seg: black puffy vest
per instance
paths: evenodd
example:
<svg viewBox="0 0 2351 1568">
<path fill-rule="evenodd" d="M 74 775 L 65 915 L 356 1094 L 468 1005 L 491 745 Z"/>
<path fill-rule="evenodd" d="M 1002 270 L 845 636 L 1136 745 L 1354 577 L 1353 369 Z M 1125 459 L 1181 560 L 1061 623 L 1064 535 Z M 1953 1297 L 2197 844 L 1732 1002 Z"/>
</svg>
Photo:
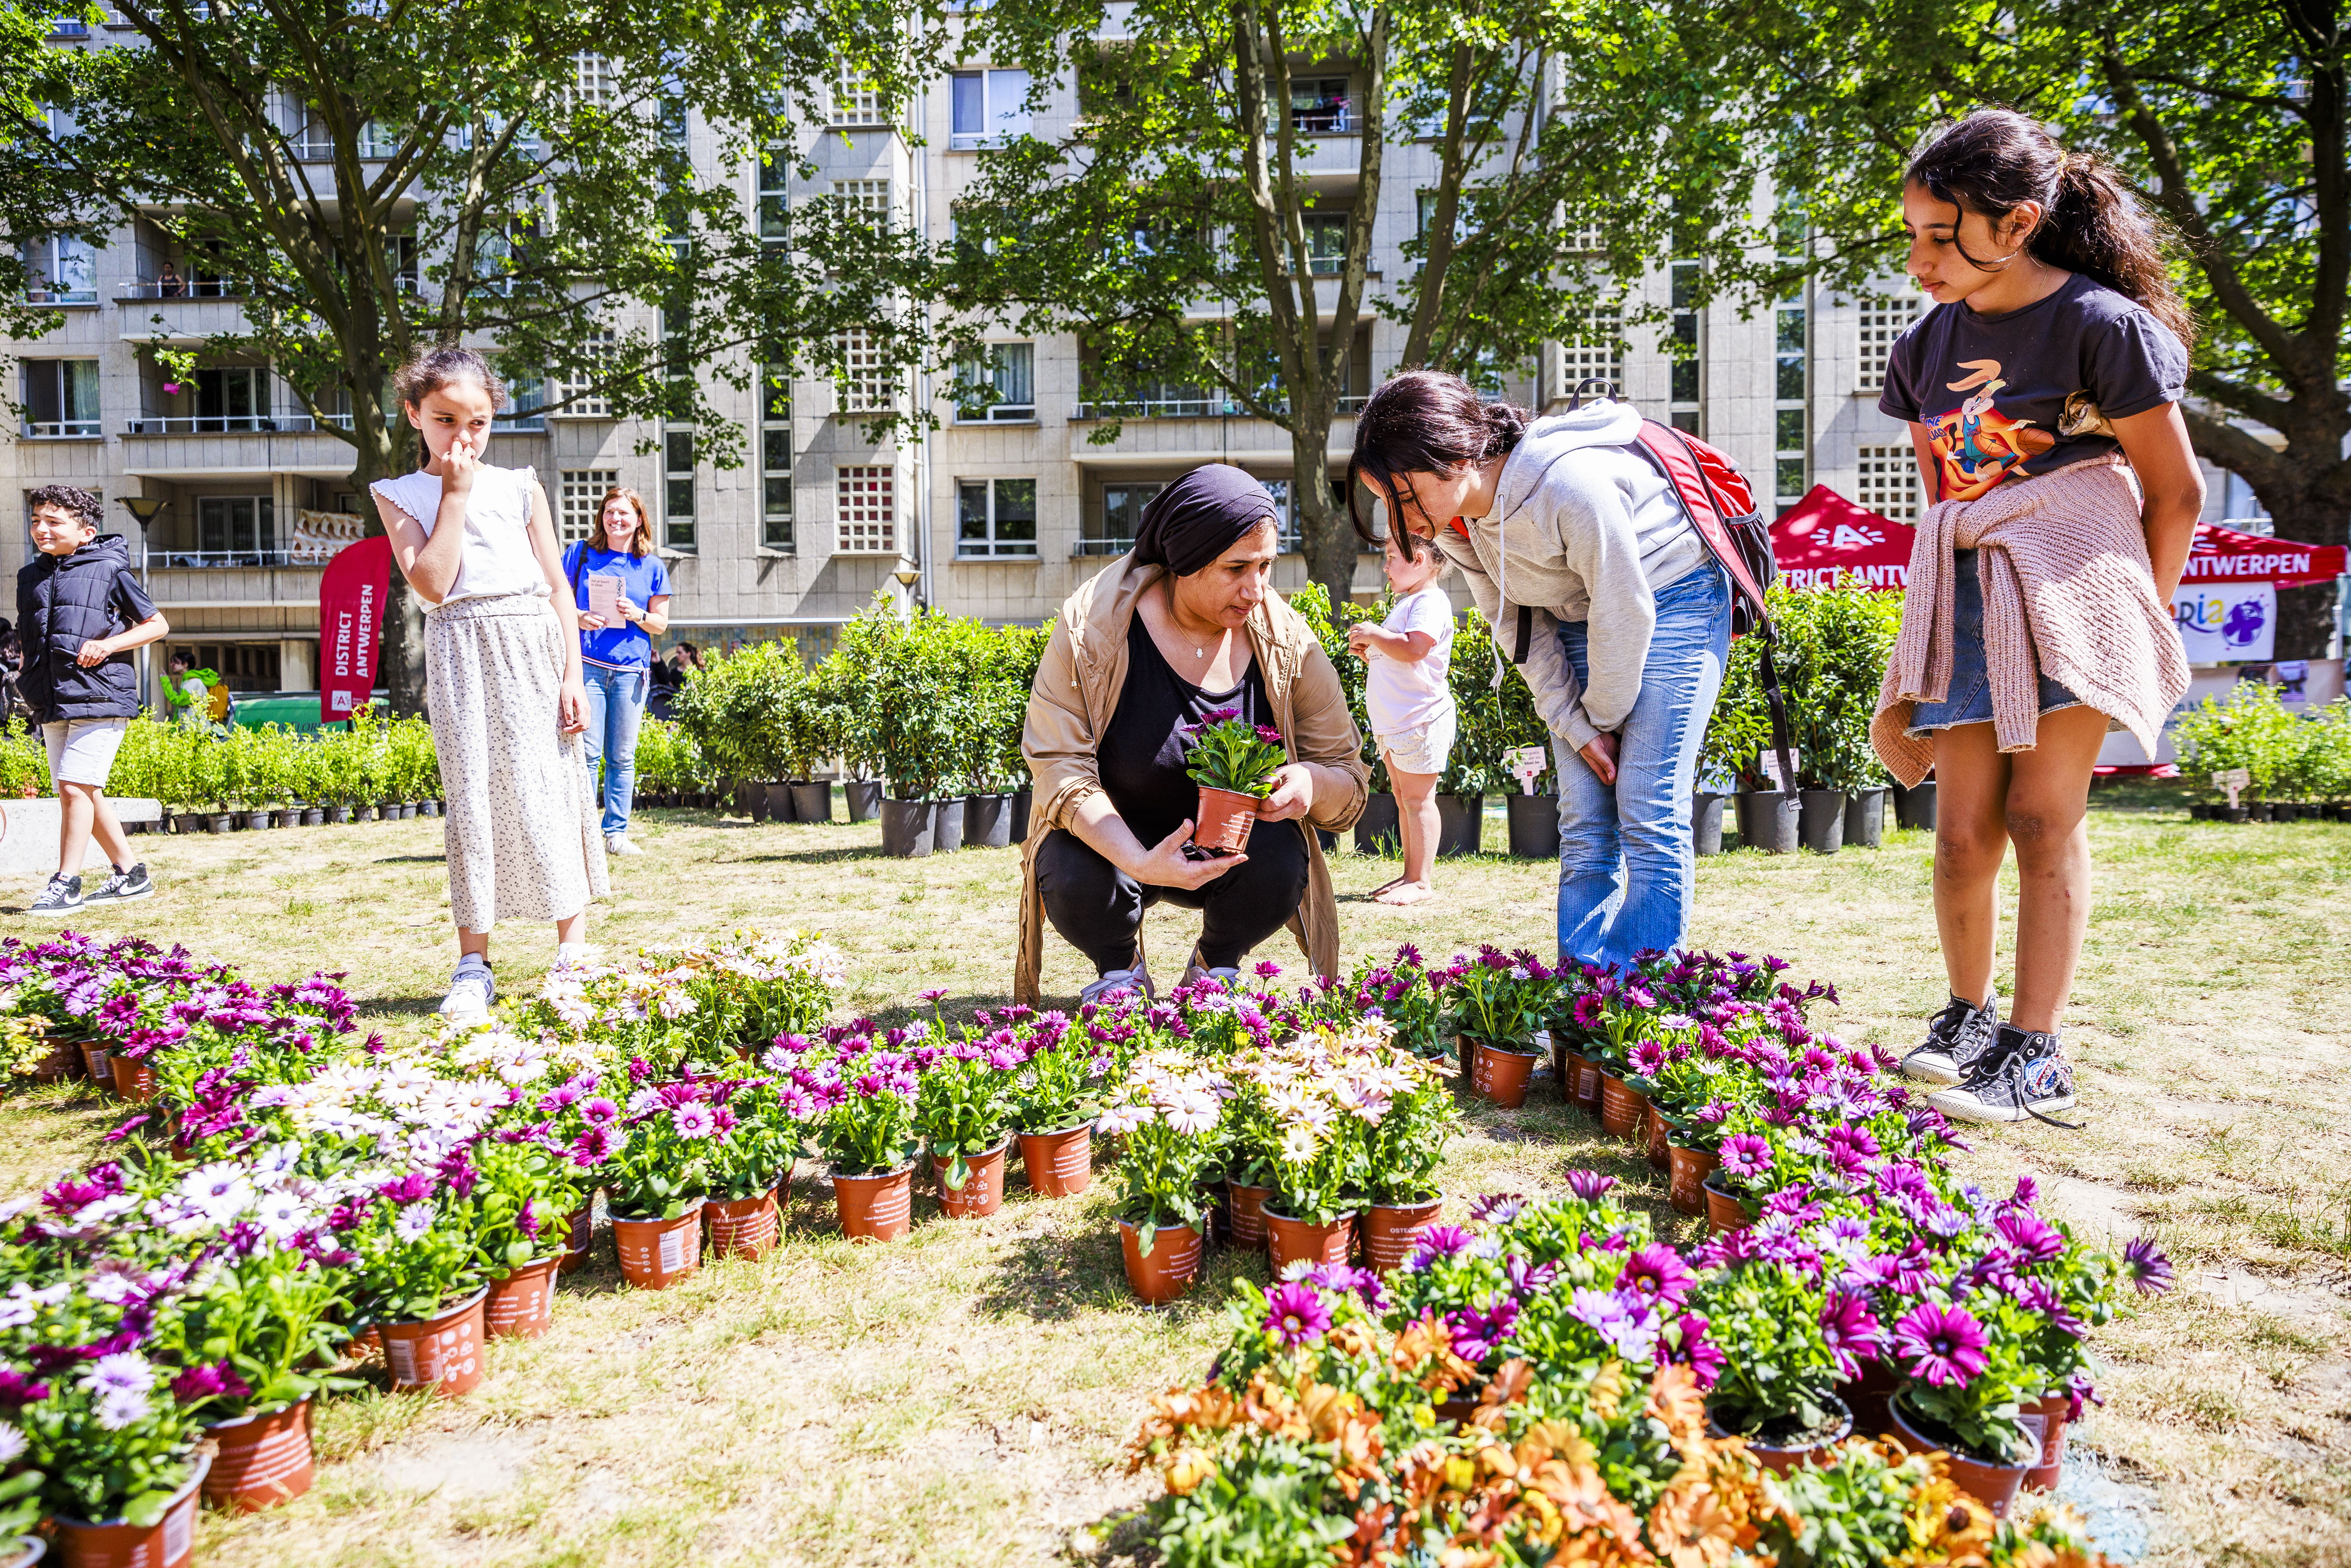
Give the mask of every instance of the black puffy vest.
<svg viewBox="0 0 2351 1568">
<path fill-rule="evenodd" d="M 120 577 L 131 569 L 128 545 L 120 535 L 100 535 L 65 558 L 38 553 L 18 574 L 18 629 L 24 655 L 18 688 L 39 723 L 138 716 L 139 701 L 134 654 L 122 652 L 89 669 L 75 663 L 82 643 L 120 633 L 134 622 L 116 591 Z"/>
</svg>

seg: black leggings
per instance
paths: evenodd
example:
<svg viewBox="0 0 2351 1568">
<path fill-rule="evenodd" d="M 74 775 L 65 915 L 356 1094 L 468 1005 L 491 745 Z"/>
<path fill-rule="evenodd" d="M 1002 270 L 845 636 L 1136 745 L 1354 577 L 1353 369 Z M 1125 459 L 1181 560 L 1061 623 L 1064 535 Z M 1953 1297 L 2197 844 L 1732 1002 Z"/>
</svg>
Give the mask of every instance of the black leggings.
<svg viewBox="0 0 2351 1568">
<path fill-rule="evenodd" d="M 1163 901 L 1205 912 L 1199 952 L 1206 968 L 1238 967 L 1242 956 L 1290 922 L 1302 900 L 1309 879 L 1309 861 L 1301 831 L 1296 822 L 1260 822 L 1252 829 L 1245 862 L 1212 882 L 1192 890 L 1141 884 L 1067 829 L 1053 830 L 1037 851 L 1037 877 L 1046 914 L 1056 932 L 1094 963 L 1098 974 L 1133 967 L 1144 909 Z"/>
</svg>

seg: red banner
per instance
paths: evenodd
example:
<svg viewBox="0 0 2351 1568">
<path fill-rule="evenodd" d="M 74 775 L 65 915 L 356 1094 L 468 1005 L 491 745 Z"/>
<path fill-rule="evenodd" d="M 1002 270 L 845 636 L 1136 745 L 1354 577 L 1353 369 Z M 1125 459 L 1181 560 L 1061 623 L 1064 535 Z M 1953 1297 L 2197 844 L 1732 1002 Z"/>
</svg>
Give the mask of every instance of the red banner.
<svg viewBox="0 0 2351 1568">
<path fill-rule="evenodd" d="M 388 538 L 374 535 L 344 547 L 328 563 L 321 576 L 319 597 L 321 723 L 349 720 L 354 708 L 370 701 L 374 684 L 382 617 L 388 599 L 391 549 Z"/>
<path fill-rule="evenodd" d="M 2212 524 L 2199 524 L 2193 547 L 2182 577 L 2183 584 L 2210 582 L 2266 582 L 2281 588 L 2331 582 L 2345 572 L 2346 550 L 2344 546 L 2321 546 L 2243 533 Z"/>
<path fill-rule="evenodd" d="M 1773 522 L 1771 530 L 1774 557 L 1788 587 L 1802 591 L 1830 588 L 1843 572 L 1872 591 L 1903 590 L 1915 532 L 1912 527 L 1865 509 L 1823 486 L 1816 486 L 1801 502 Z"/>
</svg>

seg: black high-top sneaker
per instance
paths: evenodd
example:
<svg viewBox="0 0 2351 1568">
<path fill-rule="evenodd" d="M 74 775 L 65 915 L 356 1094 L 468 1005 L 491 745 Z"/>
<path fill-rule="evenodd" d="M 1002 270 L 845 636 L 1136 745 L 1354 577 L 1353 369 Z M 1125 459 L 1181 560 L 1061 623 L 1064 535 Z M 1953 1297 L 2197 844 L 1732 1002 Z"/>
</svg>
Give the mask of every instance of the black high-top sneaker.
<svg viewBox="0 0 2351 1568">
<path fill-rule="evenodd" d="M 2053 1113 L 2071 1110 L 2077 1103 L 2070 1066 L 2062 1060 L 2056 1034 L 2023 1030 L 2012 1025 L 2001 1026 L 1995 1045 L 1976 1064 L 1964 1083 L 1932 1093 L 1928 1103 L 1951 1119 L 1974 1123 L 2009 1123 L 2031 1117 L 2073 1131 L 2078 1124 L 2058 1121 Z"/>
<path fill-rule="evenodd" d="M 1909 1078 L 1938 1085 L 1958 1085 L 1965 1082 L 1973 1068 L 1991 1048 L 2000 1030 L 1996 996 L 1980 1008 L 1953 995 L 1946 1008 L 1928 1022 L 1927 1041 L 1908 1053 L 1901 1061 L 1901 1071 Z"/>
</svg>

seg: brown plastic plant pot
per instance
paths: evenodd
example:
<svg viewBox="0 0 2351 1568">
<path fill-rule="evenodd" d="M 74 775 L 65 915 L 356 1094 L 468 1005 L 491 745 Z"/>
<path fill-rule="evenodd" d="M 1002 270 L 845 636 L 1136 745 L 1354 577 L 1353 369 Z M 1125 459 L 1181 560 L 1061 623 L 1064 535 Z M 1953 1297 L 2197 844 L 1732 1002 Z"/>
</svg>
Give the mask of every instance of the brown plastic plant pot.
<svg viewBox="0 0 2351 1568">
<path fill-rule="evenodd" d="M 1137 1297 L 1148 1305 L 1160 1305 L 1184 1295 L 1197 1278 L 1202 1254 L 1202 1239 L 1196 1227 L 1158 1227 L 1154 1233 L 1151 1251 L 1146 1255 L 1142 1249 L 1139 1228 L 1123 1218 L 1119 1223 L 1123 1255 L 1128 1280 Z"/>
<path fill-rule="evenodd" d="M 1470 1054 L 1469 1079 L 1472 1092 L 1503 1109 L 1516 1109 L 1524 1105 L 1531 1074 L 1541 1059 L 1537 1053 L 1502 1048 L 1482 1040 L 1466 1040 Z"/>
<path fill-rule="evenodd" d="M 585 1266 L 590 1261 L 593 1212 L 593 1195 L 591 1191 L 588 1201 L 568 1218 L 566 1249 L 559 1260 L 559 1273 L 569 1275 Z"/>
<path fill-rule="evenodd" d="M 1597 1114 L 1600 1105 L 1604 1069 L 1597 1059 L 1588 1056 L 1579 1055 L 1573 1058 L 1575 1074 L 1569 1096 L 1578 1107 L 1589 1113 Z"/>
<path fill-rule="evenodd" d="M 1193 841 L 1203 848 L 1233 852 L 1245 850 L 1258 817 L 1258 797 L 1200 785 Z"/>
<path fill-rule="evenodd" d="M 316 1477 L 310 1424 L 311 1396 L 307 1396 L 288 1405 L 208 1426 L 206 1431 L 216 1446 L 215 1457 L 201 1488 L 204 1500 L 216 1509 L 250 1512 L 277 1506 L 308 1491 Z"/>
<path fill-rule="evenodd" d="M 2030 1463 L 2000 1464 L 1950 1449 L 1948 1446 L 1926 1436 L 1907 1413 L 1904 1397 L 1896 1396 L 1888 1406 L 1896 1436 L 1904 1446 L 1917 1453 L 1944 1452 L 1949 1475 L 1954 1484 L 1983 1504 L 1997 1518 L 2004 1519 L 2030 1469 Z"/>
<path fill-rule="evenodd" d="M 1629 1139 L 1646 1135 L 1643 1124 L 1647 1104 L 1646 1097 L 1614 1075 L 1604 1073 L 1601 1082 L 1600 1118 L 1603 1130 L 1611 1135 Z"/>
<path fill-rule="evenodd" d="M 74 1067 L 80 1059 L 79 1050 L 73 1041 L 58 1041 L 52 1045 L 47 1054 L 35 1064 L 29 1075 L 35 1082 L 47 1083 L 60 1082 L 70 1076 Z"/>
<path fill-rule="evenodd" d="M 2065 1448 L 2065 1435 L 2072 1401 L 2066 1394 L 2047 1395 L 2022 1406 L 2019 1419 L 2028 1435 L 2038 1437 L 2039 1452 L 2027 1469 L 2024 1485 L 2036 1490 L 2050 1490 L 2057 1487 L 2062 1475 Z"/>
<path fill-rule="evenodd" d="M 933 1169 L 942 1209 L 951 1218 L 977 1218 L 994 1214 L 1002 1205 L 1005 1169 L 1009 1145 L 1008 1139 L 988 1150 L 965 1159 L 967 1176 L 960 1189 L 949 1186 L 954 1159 L 933 1157 Z"/>
<path fill-rule="evenodd" d="M 1719 1185 L 1719 1172 L 1704 1177 L 1701 1188 L 1704 1197 L 1706 1218 L 1711 1231 L 1719 1234 L 1745 1228 L 1754 1223 L 1755 1217 L 1747 1208 L 1742 1199 Z"/>
<path fill-rule="evenodd" d="M 624 1277 L 632 1287 L 649 1290 L 664 1290 L 698 1272 L 701 1263 L 701 1211 L 705 1200 L 696 1198 L 687 1211 L 672 1219 L 611 1215 L 616 1249 Z"/>
<path fill-rule="evenodd" d="M 199 1449 L 189 1479 L 172 1494 L 157 1523 L 142 1527 L 120 1521 L 89 1521 L 57 1514 L 50 1519 L 60 1563 L 68 1568 L 188 1568 L 194 1556 L 195 1519 L 200 1491 L 212 1462 L 209 1453 Z"/>
<path fill-rule="evenodd" d="M 1711 1152 L 1668 1144 L 1668 1197 L 1673 1208 L 1684 1213 L 1695 1215 L 1706 1213 L 1708 1204 L 1702 1185 L 1719 1165 L 1719 1157 Z"/>
<path fill-rule="evenodd" d="M 1226 1182 L 1230 1231 L 1229 1243 L 1237 1249 L 1262 1249 L 1268 1245 L 1264 1205 L 1273 1190 L 1270 1187 L 1250 1186 L 1229 1179 Z"/>
<path fill-rule="evenodd" d="M 1652 1168 L 1662 1173 L 1670 1171 L 1670 1147 L 1667 1124 L 1653 1101 L 1646 1108 L 1646 1155 Z"/>
<path fill-rule="evenodd" d="M 1443 1210 L 1442 1196 L 1424 1203 L 1405 1206 L 1370 1205 L 1364 1212 L 1363 1222 L 1364 1247 L 1369 1268 L 1384 1275 L 1401 1268 L 1423 1231 L 1434 1225 Z"/>
<path fill-rule="evenodd" d="M 444 1397 L 459 1397 L 472 1391 L 486 1376 L 485 1337 L 485 1289 L 429 1319 L 376 1324 L 393 1393 L 433 1393 Z"/>
<path fill-rule="evenodd" d="M 113 1094 L 115 1082 L 112 1066 L 113 1040 L 83 1042 L 80 1048 L 87 1074 L 91 1082 L 104 1093 Z"/>
<path fill-rule="evenodd" d="M 142 1103 L 152 1099 L 156 1092 L 155 1071 L 150 1061 L 135 1061 L 117 1051 L 110 1056 L 110 1064 L 116 1093 L 120 1098 L 135 1103 Z"/>
<path fill-rule="evenodd" d="M 1775 1447 L 1750 1437 L 1745 1439 L 1747 1450 L 1762 1468 L 1782 1478 L 1795 1469 L 1816 1460 L 1824 1462 L 1833 1458 L 1836 1447 L 1854 1432 L 1854 1414 L 1834 1395 L 1826 1396 L 1826 1413 L 1842 1415 L 1841 1424 L 1830 1437 L 1801 1447 Z M 1710 1434 L 1718 1438 L 1734 1436 L 1714 1420 L 1710 1410 L 1708 1421 Z"/>
<path fill-rule="evenodd" d="M 872 1175 L 833 1176 L 836 1203 L 842 1232 L 852 1240 L 886 1242 L 901 1239 L 910 1231 L 914 1166 L 910 1163 L 893 1171 Z"/>
<path fill-rule="evenodd" d="M 707 1221 L 711 1257 L 756 1260 L 763 1257 L 778 1244 L 781 1233 L 780 1190 L 789 1180 L 789 1173 L 778 1186 L 744 1199 L 709 1199 L 703 1209 Z"/>
<path fill-rule="evenodd" d="M 1081 1195 L 1090 1187 L 1092 1170 L 1091 1125 L 1083 1124 L 1063 1131 L 1019 1134 L 1021 1161 L 1028 1186 L 1042 1197 L 1062 1197 Z"/>
<path fill-rule="evenodd" d="M 1328 1224 L 1311 1225 L 1268 1207 L 1263 1210 L 1271 1269 L 1278 1274 L 1291 1262 L 1302 1260 L 1311 1264 L 1348 1263 L 1353 1251 L 1356 1219 L 1353 1214 L 1343 1214 Z"/>
<path fill-rule="evenodd" d="M 509 1272 L 505 1278 L 490 1281 L 485 1306 L 485 1330 L 490 1337 L 537 1338 L 551 1328 L 555 1276 L 561 1259 L 558 1256 L 535 1260 Z"/>
<path fill-rule="evenodd" d="M 1901 1386 L 1902 1377 L 1885 1362 L 1873 1358 L 1862 1362 L 1862 1375 L 1857 1379 L 1839 1382 L 1834 1391 L 1853 1413 L 1854 1431 L 1864 1437 L 1875 1440 L 1894 1433 L 1889 1402 Z"/>
</svg>

